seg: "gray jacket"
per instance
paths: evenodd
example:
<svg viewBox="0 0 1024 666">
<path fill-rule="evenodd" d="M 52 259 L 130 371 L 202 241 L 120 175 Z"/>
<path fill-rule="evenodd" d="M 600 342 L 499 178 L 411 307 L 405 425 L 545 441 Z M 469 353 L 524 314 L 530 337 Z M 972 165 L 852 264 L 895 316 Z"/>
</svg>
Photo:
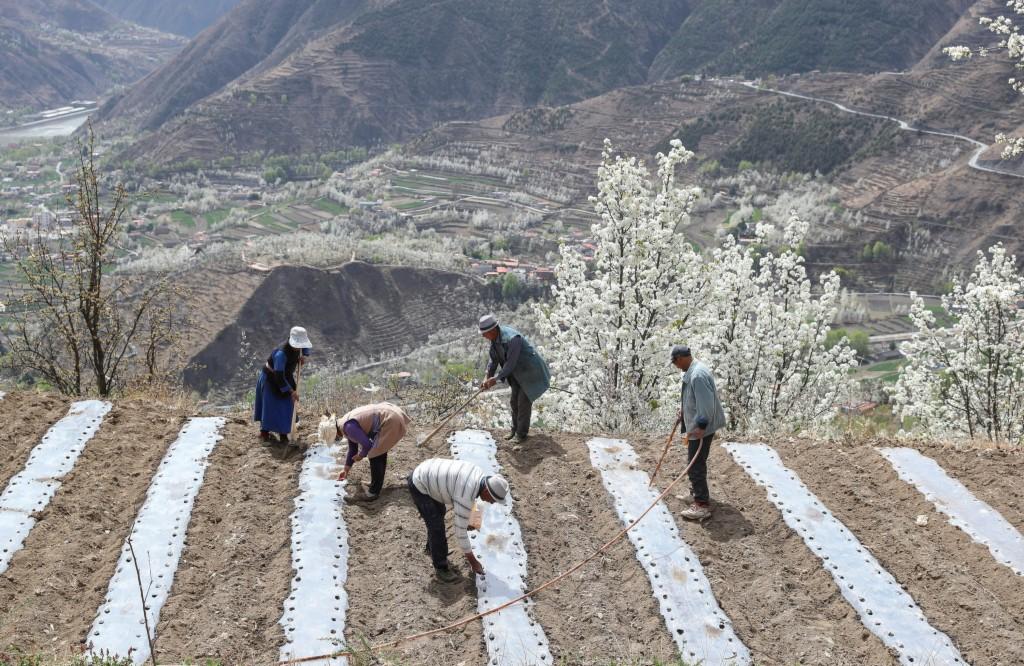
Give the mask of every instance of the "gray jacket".
<svg viewBox="0 0 1024 666">
<path fill-rule="evenodd" d="M 703 364 L 694 360 L 682 377 L 681 400 L 684 432 L 688 432 L 698 427 L 704 427 L 706 437 L 726 425 L 724 410 L 718 397 L 714 378 L 710 370 Z"/>
</svg>

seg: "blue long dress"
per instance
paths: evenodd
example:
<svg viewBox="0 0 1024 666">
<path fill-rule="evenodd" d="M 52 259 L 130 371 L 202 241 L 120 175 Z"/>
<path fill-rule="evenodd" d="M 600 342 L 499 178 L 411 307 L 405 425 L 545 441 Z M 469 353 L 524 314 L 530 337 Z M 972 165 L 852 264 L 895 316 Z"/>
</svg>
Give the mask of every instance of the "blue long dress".
<svg viewBox="0 0 1024 666">
<path fill-rule="evenodd" d="M 291 395 L 294 388 L 294 367 L 289 369 L 287 355 L 283 349 L 279 348 L 273 352 L 268 363 L 283 381 L 280 390 L 274 379 L 269 376 L 266 368 L 261 370 L 255 390 L 254 421 L 260 421 L 262 431 L 284 434 L 290 434 L 294 406 Z"/>
</svg>

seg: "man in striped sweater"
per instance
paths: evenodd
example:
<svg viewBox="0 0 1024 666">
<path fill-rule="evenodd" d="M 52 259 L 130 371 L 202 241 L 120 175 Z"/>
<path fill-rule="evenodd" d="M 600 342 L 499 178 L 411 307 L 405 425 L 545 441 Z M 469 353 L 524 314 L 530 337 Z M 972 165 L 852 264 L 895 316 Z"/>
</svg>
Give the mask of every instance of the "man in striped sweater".
<svg viewBox="0 0 1024 666">
<path fill-rule="evenodd" d="M 481 468 L 469 462 L 444 459 L 428 459 L 417 466 L 408 479 L 408 485 L 414 501 L 427 527 L 427 548 L 430 553 L 437 577 L 445 582 L 452 582 L 458 579 L 458 575 L 450 569 L 448 561 L 448 547 L 444 521 L 446 506 L 454 507 L 454 529 L 456 538 L 472 570 L 479 575 L 484 575 L 484 568 L 473 553 L 467 530 L 474 501 L 478 498 L 489 503 L 504 502 L 508 492 L 508 482 L 500 475 L 487 476 Z"/>
</svg>

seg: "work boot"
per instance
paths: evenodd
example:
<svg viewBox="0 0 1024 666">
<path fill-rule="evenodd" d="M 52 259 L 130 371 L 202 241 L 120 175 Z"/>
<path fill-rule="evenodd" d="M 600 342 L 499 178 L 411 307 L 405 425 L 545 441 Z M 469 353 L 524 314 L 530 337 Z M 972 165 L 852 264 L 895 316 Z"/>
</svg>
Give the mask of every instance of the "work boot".
<svg viewBox="0 0 1024 666">
<path fill-rule="evenodd" d="M 520 434 L 515 436 L 515 441 L 517 444 L 521 444 L 527 441 L 528 437 L 529 436 L 524 434 Z"/>
<path fill-rule="evenodd" d="M 449 568 L 445 567 L 446 568 L 435 568 L 435 576 L 441 581 L 445 583 L 453 583 L 459 580 L 460 576 Z"/>
<path fill-rule="evenodd" d="M 259 433 L 259 437 L 261 441 L 266 442 L 271 441 L 271 437 L 270 432 L 262 429 Z"/>
<path fill-rule="evenodd" d="M 352 503 L 370 503 L 379 500 L 380 494 L 372 494 L 362 489 L 361 491 L 353 495 L 348 501 Z"/>
<path fill-rule="evenodd" d="M 711 508 L 709 504 L 694 502 L 689 508 L 681 512 L 681 517 L 685 519 L 701 522 L 710 518 L 712 514 Z"/>
<path fill-rule="evenodd" d="M 517 436 L 515 432 L 513 432 L 504 437 L 505 442 L 506 441 L 510 441 L 516 438 L 516 436 Z"/>
</svg>

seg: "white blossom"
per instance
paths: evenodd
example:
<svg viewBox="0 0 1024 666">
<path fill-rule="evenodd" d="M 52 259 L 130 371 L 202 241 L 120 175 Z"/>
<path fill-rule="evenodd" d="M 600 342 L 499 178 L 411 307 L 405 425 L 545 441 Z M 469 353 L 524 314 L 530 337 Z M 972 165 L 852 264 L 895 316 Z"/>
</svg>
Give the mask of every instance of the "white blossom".
<svg viewBox="0 0 1024 666">
<path fill-rule="evenodd" d="M 1024 444 L 1024 308 L 1024 279 L 1016 269 L 1016 259 L 997 244 L 986 255 L 980 252 L 977 265 L 966 282 L 956 279 L 951 293 L 942 299 L 942 308 L 956 320 L 950 327 L 939 327 L 934 313 L 925 307 L 923 299 L 915 295 L 909 316 L 919 332 L 901 348 L 910 362 L 902 369 L 893 393 L 895 411 L 912 429 L 943 438 L 953 434 L 968 438 L 981 438 L 1018 445 Z"/>
</svg>

